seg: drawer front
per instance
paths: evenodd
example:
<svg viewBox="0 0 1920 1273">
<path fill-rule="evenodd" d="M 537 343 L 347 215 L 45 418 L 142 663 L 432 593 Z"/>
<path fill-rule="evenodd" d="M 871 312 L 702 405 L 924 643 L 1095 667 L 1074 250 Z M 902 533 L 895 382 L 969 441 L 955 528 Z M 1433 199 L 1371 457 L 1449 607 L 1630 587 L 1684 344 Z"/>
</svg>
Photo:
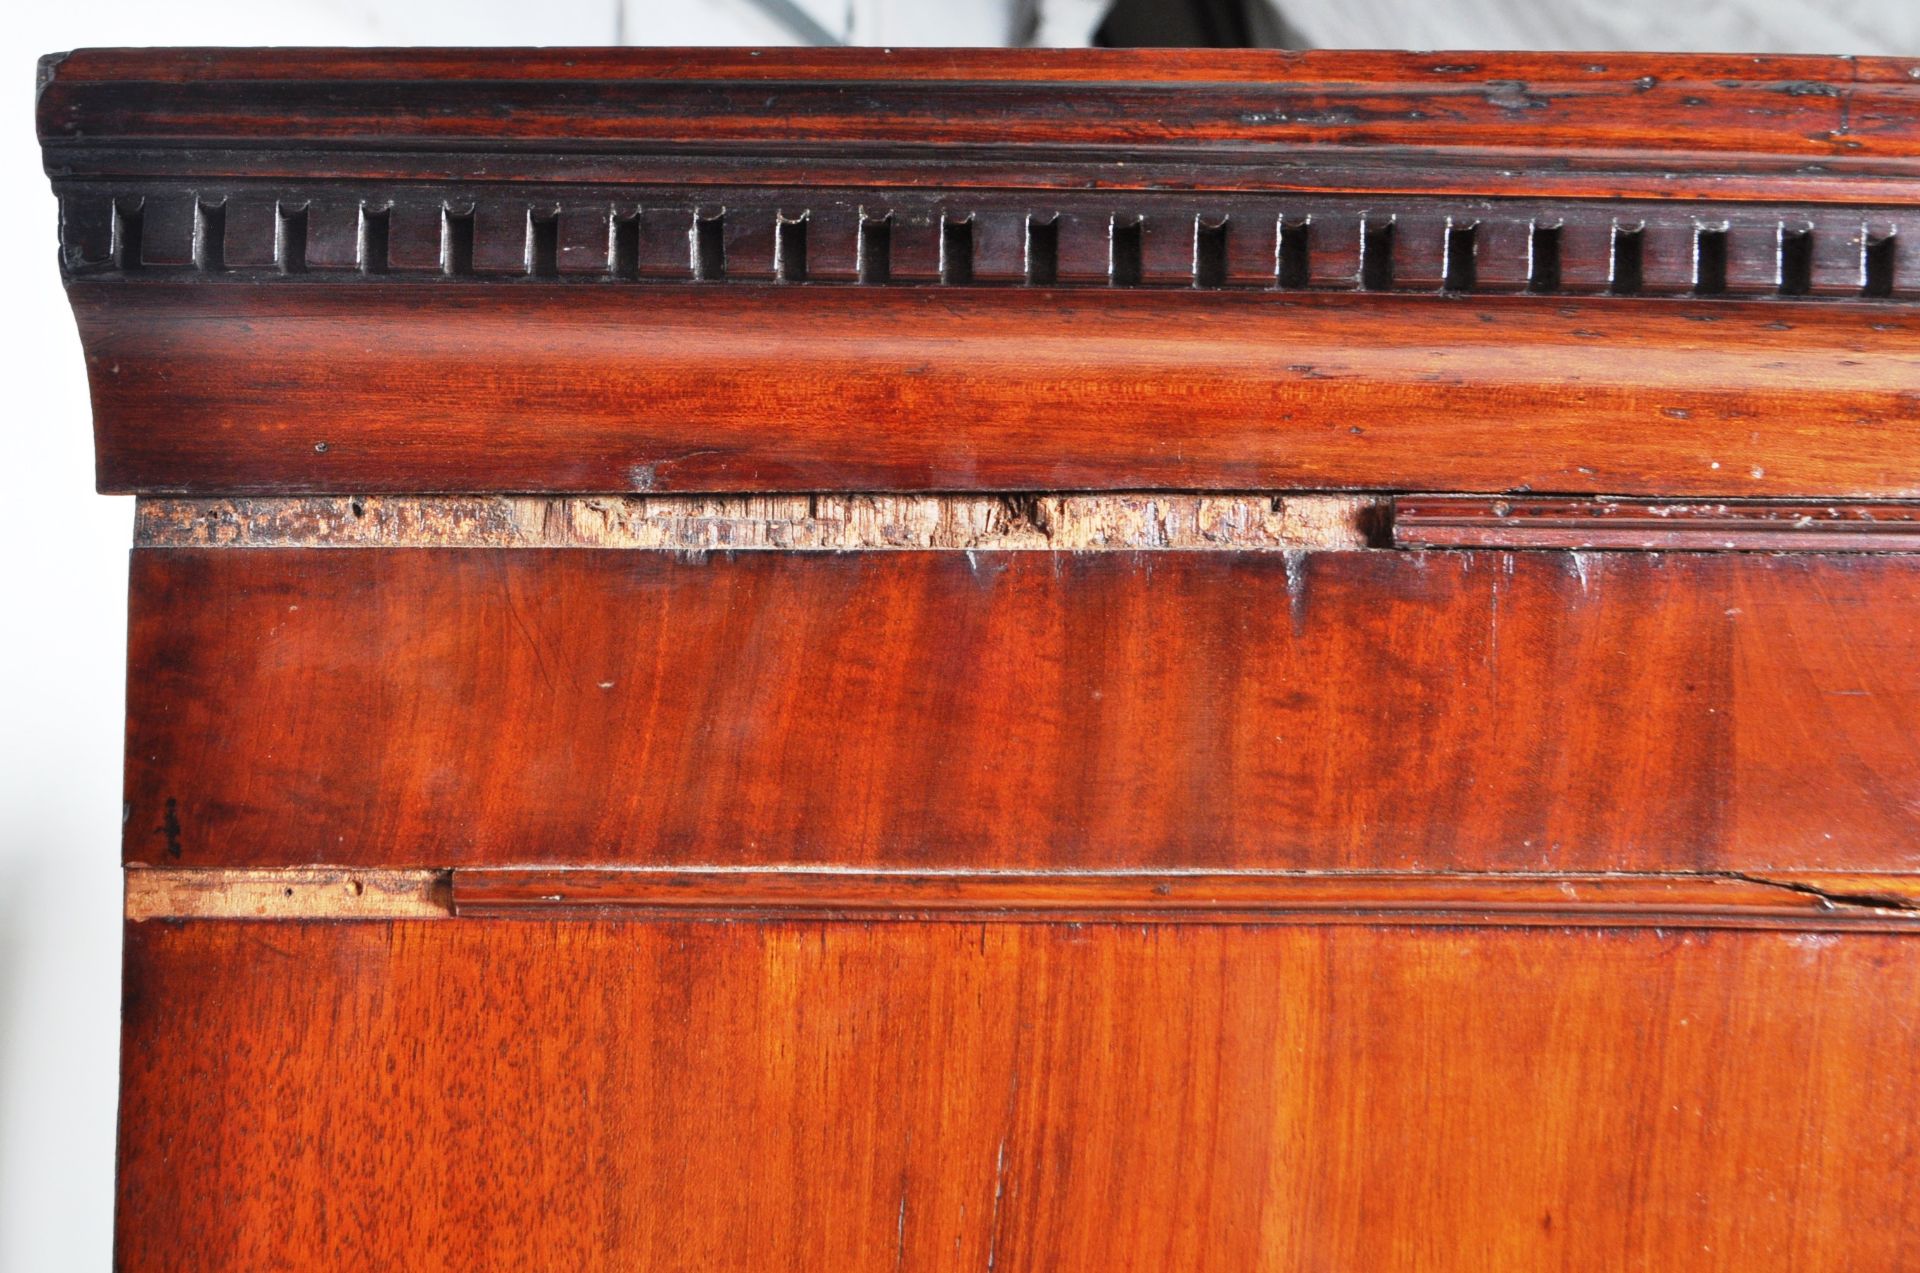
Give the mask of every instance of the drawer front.
<svg viewBox="0 0 1920 1273">
<path fill-rule="evenodd" d="M 1899 1268 L 1920 1238 L 1920 1214 L 1904 1164 L 1919 1152 L 1920 1038 L 1920 942 L 1901 936 L 1617 930 L 903 922 L 689 923 L 445 919 L 419 922 L 154 921 L 129 926 L 120 1244 L 123 1266 L 142 1270 L 654 1268 L 854 1269 Z"/>
<path fill-rule="evenodd" d="M 712 553 L 451 549 L 142 549 L 134 563 L 126 860 L 150 866 L 821 865 L 910 868 L 1617 871 L 1920 870 L 1920 556 L 1503 552 L 1035 552 Z"/>
<path fill-rule="evenodd" d="M 120 1243 L 126 1268 L 1012 1268 L 1895 1267 L 1920 1231 L 1907 1163 L 1920 1131 L 1886 1112 L 1920 1105 L 1920 738 L 1920 558 L 1897 555 L 1512 551 L 676 552 L 602 547 L 144 547 L 134 561 L 126 854 L 130 867 Z"/>
</svg>

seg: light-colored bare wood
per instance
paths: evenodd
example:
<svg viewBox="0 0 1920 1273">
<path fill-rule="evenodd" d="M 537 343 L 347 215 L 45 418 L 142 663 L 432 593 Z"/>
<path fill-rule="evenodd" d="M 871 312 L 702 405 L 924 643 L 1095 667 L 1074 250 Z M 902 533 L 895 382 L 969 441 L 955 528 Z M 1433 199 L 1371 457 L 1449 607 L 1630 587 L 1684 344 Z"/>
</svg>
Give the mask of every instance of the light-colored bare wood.
<svg viewBox="0 0 1920 1273">
<path fill-rule="evenodd" d="M 319 919 L 421 919 L 445 917 L 452 912 L 447 872 L 432 870 L 370 870 L 336 867 L 279 869 L 200 869 L 132 868 L 126 871 L 125 914 L 130 921 L 189 918 L 302 920 Z"/>
<path fill-rule="evenodd" d="M 893 921 L 970 917 L 1016 922 L 1071 922 L 1705 928 L 1786 928 L 1801 931 L 1865 931 L 1920 934 L 1920 901 L 1911 892 L 1912 877 L 1851 876 L 1846 893 L 1828 893 L 1810 879 L 1789 881 L 1739 873 L 1575 874 L 1408 872 L 1036 872 L 519 868 L 456 868 L 451 884 L 454 912 L 465 917 L 523 916 L 706 919 L 739 918 Z"/>
<path fill-rule="evenodd" d="M 139 501 L 135 541 L 147 547 L 561 547 L 683 550 L 853 550 L 906 549 L 1078 551 L 1358 549 L 1369 546 L 1384 502 L 1369 496 L 1129 493 L 1024 495 L 850 495 L 523 497 L 499 496 L 371 496 Z"/>
</svg>

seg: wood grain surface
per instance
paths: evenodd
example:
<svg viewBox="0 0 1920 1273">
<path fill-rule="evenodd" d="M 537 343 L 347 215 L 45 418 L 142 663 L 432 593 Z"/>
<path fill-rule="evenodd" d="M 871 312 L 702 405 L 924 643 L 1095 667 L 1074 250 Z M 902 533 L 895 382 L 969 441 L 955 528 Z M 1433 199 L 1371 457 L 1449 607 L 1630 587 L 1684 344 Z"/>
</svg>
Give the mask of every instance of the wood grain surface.
<svg viewBox="0 0 1920 1273">
<path fill-rule="evenodd" d="M 682 554 L 587 550 L 137 550 L 133 564 L 126 854 L 130 862 L 180 866 L 592 864 L 1519 870 L 1912 870 L 1919 865 L 1920 562 L 1905 556 L 1339 552 L 1282 554 Z"/>
<path fill-rule="evenodd" d="M 87 351 L 102 490 L 187 493 L 869 491 L 1393 489 L 1761 497 L 1900 498 L 1920 495 L 1911 456 L 1920 416 L 1920 322 L 1902 306 L 1677 301 L 1644 308 L 1619 299 L 1260 294 L 735 287 L 613 291 L 552 284 L 251 287 L 76 281 L 69 289 Z"/>
<path fill-rule="evenodd" d="M 1920 550 L 1920 505 L 1883 503 L 1691 502 L 1668 499 L 1575 499 L 1416 495 L 1393 500 L 1390 537 L 1396 546 L 1423 548 L 1619 549 L 1713 551 L 1910 552 Z"/>
<path fill-rule="evenodd" d="M 471 918 L 944 921 L 1331 925 L 1711 928 L 1920 935 L 1920 874 L 1858 876 L 1668 873 L 1660 874 L 1131 871 L 867 871 L 761 868 L 708 869 L 479 867 L 448 872 L 451 913 Z M 232 898 L 230 917 L 248 918 L 245 890 L 223 891 L 219 879 L 300 875 L 302 868 L 244 872 L 137 869 L 128 874 L 204 878 L 189 898 Z"/>
<path fill-rule="evenodd" d="M 101 489 L 150 495 L 132 565 L 124 858 L 129 867 L 115 1264 L 122 1271 L 409 1270 L 1899 1270 L 1920 1246 L 1920 557 L 1905 550 L 1920 489 L 1920 62 L 1885 59 L 1382 53 L 179 49 L 83 51 L 42 60 L 36 123 L 60 211 L 59 260 L 88 361 Z"/>
<path fill-rule="evenodd" d="M 1905 1167 L 1919 1157 L 1920 941 L 1799 934 L 979 925 L 553 923 L 451 920 L 425 923 L 153 922 L 128 928 L 118 1267 L 129 1272 L 298 1269 L 1166 1270 L 1171 1269 L 1896 1269 L 1920 1242 L 1920 1198 Z"/>
<path fill-rule="evenodd" d="M 1125 148 L 1426 147 L 1529 152 L 1576 170 L 1585 151 L 1616 171 L 1649 154 L 1674 167 L 1673 154 L 1725 155 L 1749 170 L 1774 159 L 1824 158 L 1840 168 L 1911 163 L 1919 149 L 1910 111 L 1920 95 L 1908 60 L 1804 57 L 1207 51 L 769 50 L 169 50 L 83 50 L 44 62 L 37 116 L 40 138 L 56 155 L 139 143 L 274 144 L 284 149 L 391 151 L 424 144 L 544 142 L 555 148 L 674 143 L 745 144 L 759 151 L 974 145 Z M 326 160 L 336 172 L 353 164 L 352 152 Z"/>
</svg>

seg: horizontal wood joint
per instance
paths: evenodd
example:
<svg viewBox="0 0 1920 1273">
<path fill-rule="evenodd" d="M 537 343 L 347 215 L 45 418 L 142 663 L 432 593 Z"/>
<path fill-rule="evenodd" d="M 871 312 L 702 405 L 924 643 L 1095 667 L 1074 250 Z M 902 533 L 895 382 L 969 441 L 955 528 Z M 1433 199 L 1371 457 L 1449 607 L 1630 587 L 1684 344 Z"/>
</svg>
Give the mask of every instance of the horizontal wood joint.
<svg viewBox="0 0 1920 1273">
<path fill-rule="evenodd" d="M 771 868 L 674 869 L 563 867 L 547 868 L 369 869 L 317 867 L 249 869 L 131 867 L 125 874 L 125 914 L 128 921 L 203 919 L 280 921 L 475 918 L 988 922 L 1772 928 L 1920 932 L 1920 875 L 1584 874 L 1257 872 L 1105 872 L 883 871 Z"/>
<path fill-rule="evenodd" d="M 719 919 L 753 918 L 867 921 L 1058 922 L 1749 928 L 1920 932 L 1920 876 L 1847 877 L 1830 888 L 1812 874 L 1778 881 L 1753 874 L 1535 874 L 1176 872 L 892 872 L 764 869 L 716 870 L 460 868 L 452 874 L 453 913 L 463 917 Z"/>
<path fill-rule="evenodd" d="M 351 920 L 443 918 L 452 913 L 450 872 L 439 870 L 405 870 L 320 866 L 305 868 L 229 869 L 191 869 L 131 867 L 125 873 L 125 917 L 132 922 L 172 919 Z"/>
<path fill-rule="evenodd" d="M 1631 498 L 1580 499 L 1465 495 L 1404 496 L 1393 500 L 1391 542 L 1399 548 L 1569 549 L 1707 551 L 1913 552 L 1920 549 L 1920 505 L 1912 502 L 1696 501 Z"/>
</svg>

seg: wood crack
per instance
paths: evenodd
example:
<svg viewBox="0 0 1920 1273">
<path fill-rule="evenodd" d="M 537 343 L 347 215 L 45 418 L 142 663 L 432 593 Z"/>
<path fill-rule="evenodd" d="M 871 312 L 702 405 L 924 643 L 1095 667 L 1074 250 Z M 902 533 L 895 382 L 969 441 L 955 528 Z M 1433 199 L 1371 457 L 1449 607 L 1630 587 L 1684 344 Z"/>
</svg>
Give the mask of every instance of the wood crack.
<svg viewBox="0 0 1920 1273">
<path fill-rule="evenodd" d="M 1783 889 L 1811 897 L 1832 909 L 1859 908 L 1882 910 L 1920 911 L 1920 876 L 1821 875 L 1811 876 L 1775 876 L 1763 873 L 1725 872 L 1727 878 Z"/>
<path fill-rule="evenodd" d="M 466 867 L 453 869 L 361 869 L 329 866 L 236 869 L 132 867 L 126 872 L 127 919 L 389 920 L 442 918 L 735 919 L 830 921 L 1534 926 L 1797 929 L 1920 933 L 1920 875 L 1709 872 L 1643 873 L 1463 873 L 1431 872 L 866 870 L 857 868 Z"/>
</svg>

